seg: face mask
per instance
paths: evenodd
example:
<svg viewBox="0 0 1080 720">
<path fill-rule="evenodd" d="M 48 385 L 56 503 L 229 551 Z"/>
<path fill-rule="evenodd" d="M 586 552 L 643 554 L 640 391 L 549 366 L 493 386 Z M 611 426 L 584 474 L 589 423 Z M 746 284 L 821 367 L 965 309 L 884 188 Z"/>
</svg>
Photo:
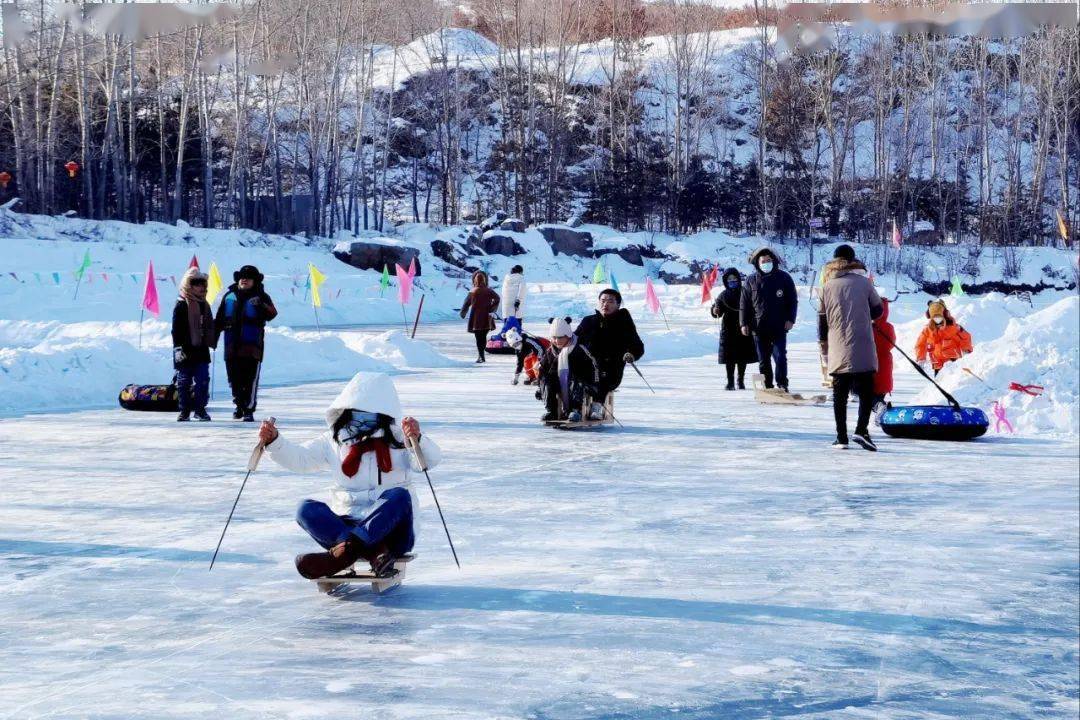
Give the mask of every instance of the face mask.
<svg viewBox="0 0 1080 720">
<path fill-rule="evenodd" d="M 762 273 L 767 273 L 773 271 L 774 263 L 765 261 L 767 262 L 761 262 L 759 266 Z"/>
<path fill-rule="evenodd" d="M 351 419 L 337 431 L 336 436 L 339 443 L 349 446 L 360 443 L 371 437 L 375 431 L 379 429 L 378 413 L 353 411 Z"/>
<path fill-rule="evenodd" d="M 740 282 L 737 280 L 729 280 L 727 283 L 727 287 L 732 289 L 736 289 L 740 286 Z"/>
<path fill-rule="evenodd" d="M 939 325 L 943 324 L 945 322 L 945 318 L 942 316 L 935 316 L 932 318 L 935 323 Z"/>
</svg>

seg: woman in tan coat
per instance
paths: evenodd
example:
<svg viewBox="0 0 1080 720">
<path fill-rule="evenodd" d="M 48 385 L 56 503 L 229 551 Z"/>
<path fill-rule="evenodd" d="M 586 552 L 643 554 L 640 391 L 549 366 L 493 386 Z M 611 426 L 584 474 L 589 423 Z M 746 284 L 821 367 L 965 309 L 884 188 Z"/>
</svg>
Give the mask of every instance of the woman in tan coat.
<svg viewBox="0 0 1080 720">
<path fill-rule="evenodd" d="M 459 315 L 464 319 L 468 313 L 467 330 L 474 335 L 478 354 L 477 364 L 486 362 L 485 353 L 488 333 L 495 329 L 495 323 L 493 313 L 499 305 L 500 300 L 499 295 L 488 287 L 488 275 L 482 271 L 475 271 L 472 277 L 472 289 L 465 298 Z"/>
</svg>

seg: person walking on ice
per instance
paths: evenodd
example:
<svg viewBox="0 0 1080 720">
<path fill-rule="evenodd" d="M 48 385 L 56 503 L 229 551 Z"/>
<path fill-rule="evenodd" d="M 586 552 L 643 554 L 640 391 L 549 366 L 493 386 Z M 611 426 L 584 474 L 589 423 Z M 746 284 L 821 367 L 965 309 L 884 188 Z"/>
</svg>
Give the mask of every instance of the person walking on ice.
<svg viewBox="0 0 1080 720">
<path fill-rule="evenodd" d="M 328 430 L 300 444 L 284 438 L 272 422 L 263 422 L 258 433 L 268 456 L 284 468 L 299 473 L 327 472 L 330 476 L 329 503 L 311 499 L 301 501 L 295 520 L 326 552 L 297 555 L 295 562 L 298 572 L 306 578 L 313 579 L 337 574 L 361 559 L 370 563 L 373 573 L 380 576 L 399 557 L 409 552 L 415 544 L 417 497 L 410 484 L 410 471 L 421 472 L 405 441 L 416 442 L 430 469 L 439 463 L 442 451 L 429 437 L 422 435 L 418 420 L 404 415 L 393 381 L 385 374 L 361 372 L 354 376 L 328 408 L 325 415 Z"/>
<path fill-rule="evenodd" d="M 825 268 L 822 307 L 819 317 L 819 337 L 826 352 L 828 372 L 833 379 L 833 406 L 837 437 L 832 447 L 842 449 L 848 448 L 847 417 L 848 394 L 854 389 L 858 398 L 858 420 L 852 437 L 862 447 L 871 451 L 877 450 L 868 430 L 874 396 L 874 376 L 879 367 L 872 322 L 884 312 L 883 302 L 866 274 L 865 266 L 855 258 L 854 250 L 849 245 L 840 245 Z"/>
<path fill-rule="evenodd" d="M 929 358 L 935 377 L 947 362 L 957 360 L 964 355 L 973 351 L 972 337 L 964 328 L 957 323 L 942 300 L 929 301 L 926 313 L 929 322 L 920 334 L 916 344 L 916 360 L 921 364 Z"/>
<path fill-rule="evenodd" d="M 523 273 L 523 266 L 515 265 L 504 279 L 502 284 L 501 311 L 504 321 L 498 335 L 505 339 L 507 331 L 512 328 L 516 328 L 520 333 L 523 329 L 522 323 L 524 312 L 524 304 L 527 291 L 527 287 Z"/>
<path fill-rule="evenodd" d="M 741 275 L 734 267 L 725 270 L 722 279 L 724 287 L 715 300 L 710 310 L 711 316 L 720 320 L 720 331 L 718 357 L 718 362 L 725 366 L 727 382 L 725 390 L 732 391 L 736 389 L 736 369 L 737 375 L 738 389 L 745 390 L 745 365 L 758 360 L 753 340 L 740 332 L 740 304 L 743 291 Z"/>
<path fill-rule="evenodd" d="M 180 411 L 176 421 L 188 422 L 192 413 L 198 420 L 206 422 L 211 420 L 206 408 L 209 397 L 209 385 L 210 349 L 217 346 L 217 336 L 210 306 L 206 300 L 208 277 L 195 267 L 191 267 L 184 274 L 179 285 L 179 297 L 173 311 L 172 326 L 173 357 Z"/>
<path fill-rule="evenodd" d="M 770 248 L 762 247 L 752 253 L 749 260 L 756 270 L 747 278 L 741 298 L 740 313 L 741 333 L 746 336 L 754 335 L 760 369 L 767 389 L 776 386 L 786 392 L 789 386 L 786 349 L 787 334 L 794 325 L 797 313 L 797 297 L 795 283 L 789 274 L 779 269 L 780 259 Z"/>
<path fill-rule="evenodd" d="M 251 422 L 257 405 L 258 385 L 265 341 L 265 324 L 277 317 L 277 309 L 263 287 L 264 276 L 255 266 L 245 265 L 233 274 L 234 282 L 223 296 L 216 315 L 215 324 L 217 331 L 224 336 L 226 369 L 235 407 L 233 418 Z"/>
<path fill-rule="evenodd" d="M 472 274 L 472 288 L 463 302 L 460 312 L 460 318 L 467 318 L 467 330 L 474 335 L 478 356 L 476 363 L 486 363 L 485 352 L 488 333 L 494 330 L 495 324 L 493 315 L 499 304 L 499 295 L 488 287 L 489 279 L 486 273 L 478 270 Z"/>
</svg>

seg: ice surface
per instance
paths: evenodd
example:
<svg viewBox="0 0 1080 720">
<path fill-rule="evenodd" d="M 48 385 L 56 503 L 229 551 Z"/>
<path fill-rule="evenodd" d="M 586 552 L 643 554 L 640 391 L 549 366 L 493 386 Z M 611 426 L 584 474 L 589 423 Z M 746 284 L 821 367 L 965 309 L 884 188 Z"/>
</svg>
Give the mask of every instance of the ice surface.
<svg viewBox="0 0 1080 720">
<path fill-rule="evenodd" d="M 443 447 L 447 460 L 432 473 L 463 565 L 455 569 L 423 479 L 419 555 L 401 589 L 376 599 L 363 589 L 328 598 L 294 573 L 292 555 L 314 547 L 291 517 L 302 497 L 324 497 L 326 478 L 285 473 L 266 459 L 249 481 L 213 573 L 206 569 L 253 442 L 253 427 L 226 421 L 221 402 L 211 407 L 219 422 L 176 426 L 170 416 L 106 410 L 0 420 L 0 717 L 7 718 L 672 718 L 1075 718 L 1078 711 L 1078 442 L 994 436 L 964 445 L 880 439 L 881 453 L 831 451 L 831 414 L 826 408 L 760 406 L 745 392 L 727 393 L 710 347 L 708 356 L 643 364 L 656 396 L 629 372 L 614 409 L 624 426 L 577 433 L 543 429 L 529 388 L 509 386 L 512 358 L 495 356 L 486 366 L 440 368 L 395 377 L 404 406 Z M 321 430 L 323 408 L 341 387 L 336 382 L 269 389 L 260 398 L 260 413 L 274 414 L 287 435 L 300 439 Z M 792 346 L 793 390 L 813 391 L 819 378 L 812 344 Z M 425 330 L 435 349 L 467 358 L 472 340 L 455 324 Z M 912 398 L 924 382 L 897 364 L 898 397 Z M 662 324 L 642 322 L 647 336 L 662 332 Z"/>
</svg>

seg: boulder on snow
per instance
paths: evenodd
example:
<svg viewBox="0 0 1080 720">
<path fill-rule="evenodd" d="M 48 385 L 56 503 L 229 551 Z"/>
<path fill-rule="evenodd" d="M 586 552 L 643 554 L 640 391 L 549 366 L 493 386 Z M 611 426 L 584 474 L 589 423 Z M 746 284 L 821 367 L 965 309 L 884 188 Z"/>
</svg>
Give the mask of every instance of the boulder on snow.
<svg viewBox="0 0 1080 720">
<path fill-rule="evenodd" d="M 448 264 L 457 267 L 464 267 L 466 259 L 468 255 L 461 247 L 445 240 L 436 239 L 431 242 L 431 250 L 434 255 Z"/>
<path fill-rule="evenodd" d="M 597 249 L 593 251 L 597 256 L 612 253 L 616 254 L 628 263 L 639 266 L 644 266 L 644 259 L 671 259 L 656 248 L 651 246 L 645 246 L 637 244 L 628 244 L 619 248 L 603 249 Z"/>
<path fill-rule="evenodd" d="M 418 249 L 406 245 L 395 243 L 383 243 L 363 241 L 340 242 L 333 249 L 334 256 L 343 262 L 362 270 L 376 270 L 381 272 L 385 266 L 393 270 L 395 263 L 407 268 L 411 262 L 415 261 L 417 277 L 422 275 L 422 271 Z"/>
<path fill-rule="evenodd" d="M 498 228 L 501 223 L 509 217 L 504 211 L 496 211 L 495 213 L 482 221 L 479 226 L 481 232 L 486 232 Z"/>
<path fill-rule="evenodd" d="M 583 224 L 583 220 L 579 214 L 574 214 L 567 220 L 566 225 L 572 228 L 578 228 Z"/>
<path fill-rule="evenodd" d="M 516 218 L 509 218 L 503 221 L 498 225 L 500 230 L 513 232 L 523 232 L 527 229 L 524 221 Z"/>
<path fill-rule="evenodd" d="M 564 225 L 541 225 L 536 228 L 551 247 L 556 256 L 560 253 L 567 255 L 586 257 L 593 257 L 593 241 L 592 236 L 589 232 L 575 229 Z"/>
<path fill-rule="evenodd" d="M 489 255 L 502 255 L 509 256 L 525 254 L 525 250 L 512 236 L 505 232 L 495 230 L 484 233 L 480 241 L 476 245 L 480 250 Z"/>
</svg>

